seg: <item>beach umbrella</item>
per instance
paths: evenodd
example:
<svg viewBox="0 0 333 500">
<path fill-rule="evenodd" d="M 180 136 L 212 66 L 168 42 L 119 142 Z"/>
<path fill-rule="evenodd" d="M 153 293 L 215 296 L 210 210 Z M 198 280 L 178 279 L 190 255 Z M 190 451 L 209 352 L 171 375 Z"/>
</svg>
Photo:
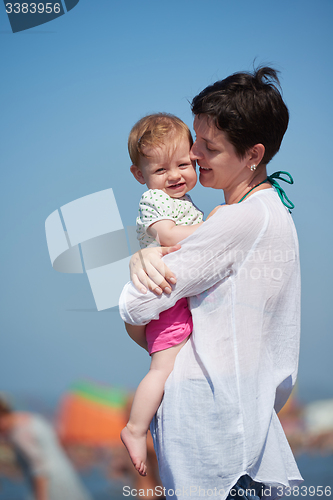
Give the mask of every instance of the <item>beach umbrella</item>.
<svg viewBox="0 0 333 500">
<path fill-rule="evenodd" d="M 127 414 L 126 409 L 128 398 L 128 393 L 122 389 L 100 385 L 89 382 L 78 382 L 62 398 L 58 414 L 57 425 L 58 435 L 64 444 L 76 443 L 78 444 L 101 445 L 113 445 L 121 443 L 119 435 L 122 428 L 126 425 L 127 419 Z"/>
</svg>

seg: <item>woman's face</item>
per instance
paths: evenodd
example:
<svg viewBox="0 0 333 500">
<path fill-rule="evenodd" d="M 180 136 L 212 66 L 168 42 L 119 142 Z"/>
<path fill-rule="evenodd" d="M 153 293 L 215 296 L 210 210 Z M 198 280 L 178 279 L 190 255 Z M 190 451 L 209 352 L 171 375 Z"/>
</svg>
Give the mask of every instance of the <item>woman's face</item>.
<svg viewBox="0 0 333 500">
<path fill-rule="evenodd" d="M 237 155 L 234 147 L 227 138 L 226 134 L 215 126 L 210 118 L 205 114 L 200 116 L 195 116 L 193 127 L 196 134 L 196 139 L 191 149 L 190 160 L 196 160 L 199 166 L 200 175 L 199 180 L 203 186 L 218 189 L 222 189 L 227 191 L 239 183 L 240 179 L 244 177 L 245 169 L 249 171 L 248 168 L 250 154 L 246 154 L 241 160 Z"/>
</svg>

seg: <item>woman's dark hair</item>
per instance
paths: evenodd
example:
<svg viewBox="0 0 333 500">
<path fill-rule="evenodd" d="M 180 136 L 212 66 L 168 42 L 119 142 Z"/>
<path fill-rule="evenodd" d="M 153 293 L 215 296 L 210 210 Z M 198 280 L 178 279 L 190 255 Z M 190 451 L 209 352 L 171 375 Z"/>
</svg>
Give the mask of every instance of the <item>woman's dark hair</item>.
<svg viewBox="0 0 333 500">
<path fill-rule="evenodd" d="M 252 73 L 246 72 L 236 73 L 207 87 L 194 98 L 191 105 L 192 111 L 195 115 L 205 114 L 211 117 L 216 127 L 226 133 L 229 140 L 233 145 L 239 157 L 242 158 L 248 150 L 256 144 L 260 143 L 265 146 L 265 154 L 260 164 L 267 164 L 279 150 L 285 132 L 288 126 L 289 116 L 288 109 L 283 100 L 279 89 L 280 83 L 277 75 L 277 71 L 269 67 L 260 67 Z"/>
</svg>

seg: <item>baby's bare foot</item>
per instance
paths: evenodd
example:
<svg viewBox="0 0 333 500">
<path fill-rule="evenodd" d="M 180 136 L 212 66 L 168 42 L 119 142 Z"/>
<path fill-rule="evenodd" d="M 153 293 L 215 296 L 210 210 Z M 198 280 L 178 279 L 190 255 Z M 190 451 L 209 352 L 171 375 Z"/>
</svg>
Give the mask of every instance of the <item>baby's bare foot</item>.
<svg viewBox="0 0 333 500">
<path fill-rule="evenodd" d="M 147 475 L 146 468 L 147 452 L 146 433 L 143 437 L 142 435 L 138 436 L 132 431 L 131 431 L 127 425 L 121 432 L 120 436 L 122 441 L 126 448 L 129 454 L 133 464 L 137 471 L 143 476 Z"/>
</svg>

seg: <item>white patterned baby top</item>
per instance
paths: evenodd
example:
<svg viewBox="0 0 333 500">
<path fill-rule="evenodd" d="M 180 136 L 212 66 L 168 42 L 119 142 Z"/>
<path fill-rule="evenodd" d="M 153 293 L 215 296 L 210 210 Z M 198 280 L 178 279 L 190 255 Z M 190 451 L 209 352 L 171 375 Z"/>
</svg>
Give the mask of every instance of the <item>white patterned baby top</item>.
<svg viewBox="0 0 333 500">
<path fill-rule="evenodd" d="M 203 214 L 193 203 L 189 195 L 186 195 L 180 198 L 172 198 L 163 191 L 156 189 L 151 189 L 143 193 L 139 205 L 139 214 L 136 221 L 137 231 L 137 236 L 141 248 L 156 246 L 160 246 L 157 240 L 147 233 L 148 228 L 157 221 L 166 219 L 173 220 L 178 225 L 190 225 L 199 223 L 203 221 Z"/>
</svg>

